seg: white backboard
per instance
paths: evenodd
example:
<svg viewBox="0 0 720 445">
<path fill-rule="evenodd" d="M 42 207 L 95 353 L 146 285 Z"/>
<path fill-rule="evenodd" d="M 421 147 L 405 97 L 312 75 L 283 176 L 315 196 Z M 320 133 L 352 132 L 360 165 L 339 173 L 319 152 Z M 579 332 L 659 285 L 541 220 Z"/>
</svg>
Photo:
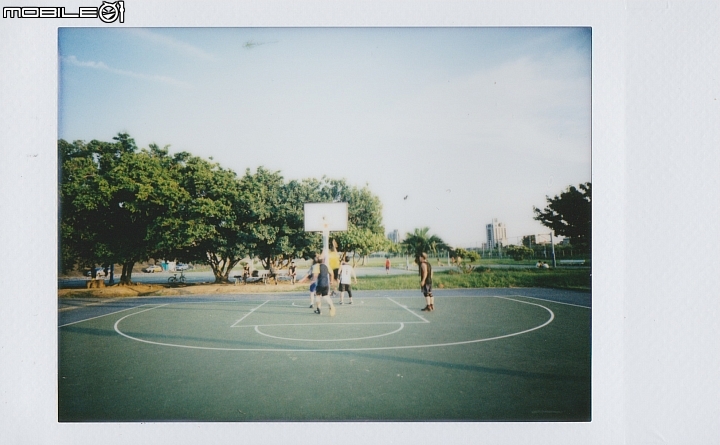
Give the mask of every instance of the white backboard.
<svg viewBox="0 0 720 445">
<path fill-rule="evenodd" d="M 304 225 L 305 231 L 313 232 L 348 231 L 348 206 L 347 202 L 341 202 L 337 203 L 304 203 Z"/>
</svg>

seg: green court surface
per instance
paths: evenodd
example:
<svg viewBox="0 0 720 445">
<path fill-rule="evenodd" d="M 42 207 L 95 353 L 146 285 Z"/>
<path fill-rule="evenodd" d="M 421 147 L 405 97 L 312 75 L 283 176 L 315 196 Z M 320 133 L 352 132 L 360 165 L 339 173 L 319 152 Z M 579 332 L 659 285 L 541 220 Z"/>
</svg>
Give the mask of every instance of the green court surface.
<svg viewBox="0 0 720 445">
<path fill-rule="evenodd" d="M 326 306 L 322 315 L 312 313 L 307 296 L 300 294 L 246 295 L 181 298 L 156 297 L 88 304 L 60 310 L 58 337 L 59 343 L 58 409 L 59 421 L 444 421 L 589 421 L 591 417 L 591 312 L 588 294 L 558 291 L 525 289 L 438 291 L 433 312 L 421 312 L 425 302 L 419 292 L 397 291 L 354 292 L 353 305 L 336 305 L 337 315 L 330 318 Z"/>
</svg>

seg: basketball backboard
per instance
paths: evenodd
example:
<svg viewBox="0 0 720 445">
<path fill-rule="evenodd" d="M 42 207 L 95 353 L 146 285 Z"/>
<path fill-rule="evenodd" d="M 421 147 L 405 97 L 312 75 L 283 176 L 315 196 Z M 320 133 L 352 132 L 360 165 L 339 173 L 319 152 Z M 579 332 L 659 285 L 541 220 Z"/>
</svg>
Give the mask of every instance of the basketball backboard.
<svg viewBox="0 0 720 445">
<path fill-rule="evenodd" d="M 348 231 L 348 202 L 339 202 L 337 203 L 304 203 L 304 225 L 305 231 L 313 232 Z"/>
</svg>

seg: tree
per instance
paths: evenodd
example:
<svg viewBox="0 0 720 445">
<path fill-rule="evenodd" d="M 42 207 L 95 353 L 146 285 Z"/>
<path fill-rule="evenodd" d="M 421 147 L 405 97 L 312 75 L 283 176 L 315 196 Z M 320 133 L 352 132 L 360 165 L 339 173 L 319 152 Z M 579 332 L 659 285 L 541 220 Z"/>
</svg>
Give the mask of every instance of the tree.
<svg viewBox="0 0 720 445">
<path fill-rule="evenodd" d="M 78 265 L 85 267 L 119 263 L 123 265 L 121 282 L 130 283 L 134 263 L 152 258 L 162 258 L 209 264 L 217 282 L 227 282 L 231 270 L 246 256 L 259 257 L 264 267 L 284 267 L 294 258 L 308 258 L 319 250 L 321 239 L 320 234 L 304 232 L 304 203 L 347 201 L 349 208 L 349 231 L 339 236 L 342 247 L 365 255 L 384 247 L 380 200 L 367 189 L 349 186 L 344 180 L 310 179 L 286 183 L 280 173 L 260 167 L 254 173 L 249 170 L 241 177 L 217 164 L 183 152 L 170 156 L 167 147 L 161 148 L 154 144 L 139 151 L 133 139 L 123 132 L 109 142 L 58 141 L 61 181 L 59 193 L 61 211 L 60 232 L 61 268 L 66 271 Z"/>
<path fill-rule="evenodd" d="M 223 168 L 218 164 L 184 153 L 175 156 L 181 164 L 180 175 L 180 183 L 189 198 L 180 207 L 180 218 L 172 221 L 172 226 L 167 226 L 166 231 L 178 234 L 171 241 L 166 252 L 166 256 L 188 262 L 196 262 L 209 265 L 217 283 L 229 281 L 229 273 L 250 251 L 247 244 L 248 236 L 243 223 L 248 203 L 243 200 L 242 187 L 235 172 Z"/>
<path fill-rule="evenodd" d="M 583 246 L 588 250 L 591 245 L 591 220 L 592 216 L 591 195 L 591 183 L 587 182 L 576 187 L 570 186 L 559 196 L 552 198 L 546 197 L 548 205 L 544 210 L 533 207 L 535 215 L 534 219 L 541 222 L 545 226 L 551 229 L 555 234 L 570 238 L 575 246 Z"/>
<path fill-rule="evenodd" d="M 453 261 L 458 262 L 465 260 L 469 262 L 475 262 L 479 260 L 481 256 L 477 252 L 471 251 L 462 248 L 450 249 L 450 257 Z"/>
<path fill-rule="evenodd" d="M 286 184 L 279 172 L 275 172 L 259 167 L 254 175 L 248 170 L 241 180 L 241 198 L 246 204 L 243 210 L 241 220 L 241 228 L 246 235 L 245 243 L 251 255 L 258 257 L 265 268 L 275 267 L 285 268 L 293 258 L 308 254 L 309 246 L 319 238 L 304 232 L 304 199 L 308 199 L 311 192 L 308 187 L 297 181 L 292 181 Z"/>
<path fill-rule="evenodd" d="M 174 161 L 164 151 L 154 146 L 149 150 L 138 151 L 133 139 L 124 132 L 113 138 L 115 142 L 103 142 L 94 140 L 87 144 L 81 141 L 69 143 L 61 139 L 58 143 L 61 171 L 60 197 L 61 217 L 61 231 L 60 236 L 62 269 L 67 270 L 77 265 L 90 268 L 96 264 L 122 264 L 121 283 L 130 283 L 134 263 L 158 256 L 157 246 L 161 246 L 163 218 L 171 217 L 178 201 L 183 200 L 183 193 L 176 180 L 167 167 Z"/>
<path fill-rule="evenodd" d="M 428 227 L 414 229 L 413 233 L 407 233 L 405 240 L 402 243 L 406 248 L 409 253 L 417 257 L 422 253 L 436 253 L 439 248 L 445 249 L 449 250 L 449 246 L 441 239 L 435 235 L 428 235 L 429 229 Z"/>
<path fill-rule="evenodd" d="M 354 252 L 363 257 L 377 251 L 386 250 L 388 246 L 388 241 L 384 233 L 384 227 L 382 223 L 382 205 L 380 199 L 370 191 L 368 187 L 359 188 L 349 185 L 343 180 L 327 180 L 327 188 L 323 191 L 336 201 L 348 203 L 348 232 L 335 232 L 332 237 L 337 243 L 339 251 L 345 256 L 349 252 Z"/>
</svg>

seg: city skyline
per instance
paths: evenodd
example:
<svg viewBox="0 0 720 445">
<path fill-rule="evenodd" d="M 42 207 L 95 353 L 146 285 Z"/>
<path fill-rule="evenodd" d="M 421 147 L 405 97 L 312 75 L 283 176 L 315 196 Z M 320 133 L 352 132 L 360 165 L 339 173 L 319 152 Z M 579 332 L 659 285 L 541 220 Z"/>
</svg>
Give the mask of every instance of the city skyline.
<svg viewBox="0 0 720 445">
<path fill-rule="evenodd" d="M 591 36 L 589 28 L 63 28 L 59 29 L 59 108 L 58 137 L 67 140 L 111 140 L 117 133 L 128 132 L 141 148 L 153 143 L 214 160 L 238 173 L 261 166 L 280 172 L 286 180 L 327 176 L 368 188 L 382 200 L 385 234 L 397 229 L 401 236 L 423 226 L 455 247 L 479 247 L 485 240 L 485 225 L 495 218 L 507 224 L 509 240 L 550 231 L 533 219 L 532 207 L 545 207 L 545 197 L 558 195 L 568 186 L 591 181 Z"/>
</svg>

